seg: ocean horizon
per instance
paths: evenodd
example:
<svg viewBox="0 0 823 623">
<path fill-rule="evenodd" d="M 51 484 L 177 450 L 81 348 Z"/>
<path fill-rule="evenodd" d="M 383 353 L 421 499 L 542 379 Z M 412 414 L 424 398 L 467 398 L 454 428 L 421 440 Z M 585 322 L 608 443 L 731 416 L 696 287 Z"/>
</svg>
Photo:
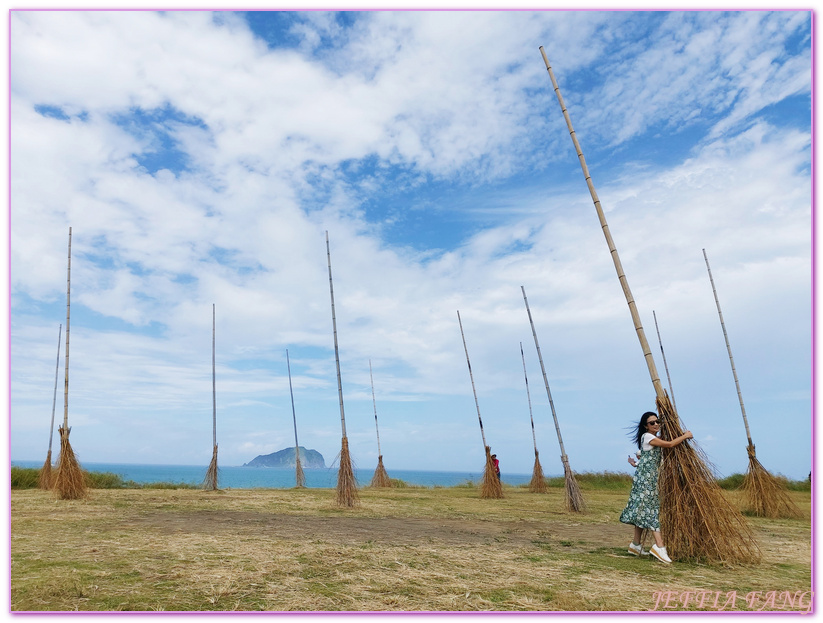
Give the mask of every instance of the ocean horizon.
<svg viewBox="0 0 823 623">
<path fill-rule="evenodd" d="M 132 481 L 139 484 L 166 483 L 200 486 L 203 482 L 208 466 L 80 462 L 83 469 L 93 472 L 114 473 L 126 481 Z M 295 468 L 282 468 L 235 466 L 218 466 L 218 487 L 229 489 L 268 488 L 291 488 L 295 486 Z M 390 478 L 399 479 L 412 486 L 436 487 L 451 487 L 471 482 L 478 485 L 483 474 L 479 471 L 465 472 L 411 470 L 395 470 L 385 466 Z M 328 467 L 321 469 L 304 469 L 307 488 L 336 488 L 338 467 Z M 532 474 L 513 474 L 501 473 L 501 479 L 504 484 L 515 486 L 529 483 Z M 355 477 L 359 486 L 367 486 L 373 477 L 374 469 L 356 469 Z M 40 469 L 42 461 L 11 460 L 11 466 Z"/>
</svg>

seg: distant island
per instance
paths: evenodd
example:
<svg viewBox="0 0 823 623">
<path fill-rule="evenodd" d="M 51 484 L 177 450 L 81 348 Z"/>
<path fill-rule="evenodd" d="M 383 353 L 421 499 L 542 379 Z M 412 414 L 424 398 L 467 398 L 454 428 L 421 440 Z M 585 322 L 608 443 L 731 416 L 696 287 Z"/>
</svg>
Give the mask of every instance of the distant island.
<svg viewBox="0 0 823 623">
<path fill-rule="evenodd" d="M 249 462 L 242 466 L 246 467 L 293 468 L 296 466 L 295 455 L 295 448 L 291 447 L 266 455 L 259 455 Z M 301 466 L 308 469 L 325 469 L 325 462 L 322 454 L 315 450 L 309 450 L 301 446 L 299 447 Z"/>
</svg>

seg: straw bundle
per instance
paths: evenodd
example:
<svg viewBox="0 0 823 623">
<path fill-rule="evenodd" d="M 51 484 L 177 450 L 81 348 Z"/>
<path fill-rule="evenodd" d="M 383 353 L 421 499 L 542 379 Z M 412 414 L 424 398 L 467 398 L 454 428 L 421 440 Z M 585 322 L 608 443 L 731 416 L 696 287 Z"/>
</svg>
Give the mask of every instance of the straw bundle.
<svg viewBox="0 0 823 623">
<path fill-rule="evenodd" d="M 756 457 L 754 444 L 747 447 L 748 457 L 748 467 L 741 490 L 744 498 L 743 505 L 744 511 L 759 517 L 774 518 L 798 518 L 802 516 L 801 512 L 791 499 L 784 485 L 761 465 Z"/>
<path fill-rule="evenodd" d="M 661 503 L 661 527 L 667 541 L 667 548 L 672 559 L 683 560 L 691 559 L 723 562 L 728 564 L 753 562 L 759 559 L 760 553 L 750 529 L 742 515 L 725 500 L 704 457 L 699 454 L 694 445 L 687 441 L 671 449 L 664 449 L 658 480 Z M 539 47 L 572 140 L 635 327 L 655 391 L 663 438 L 670 440 L 682 434 L 678 417 L 661 383 L 630 287 L 625 275 L 580 145 L 548 59 L 542 46 Z"/>
<path fill-rule="evenodd" d="M 726 564 L 759 562 L 760 552 L 750 527 L 738 510 L 727 500 L 711 472 L 708 460 L 696 446 L 687 440 L 674 448 L 664 449 L 658 479 L 658 485 L 661 502 L 660 523 L 670 557 L 677 560 L 712 562 Z M 665 393 L 656 400 L 662 439 L 671 440 L 683 434 L 678 415 Z"/>
<path fill-rule="evenodd" d="M 59 495 L 61 499 L 68 500 L 82 499 L 88 496 L 88 490 L 85 475 L 79 464 L 69 441 L 70 428 L 58 427 L 61 444 L 61 448 L 52 482 L 53 490 Z"/>
<path fill-rule="evenodd" d="M 578 484 L 568 461 L 568 457 L 564 455 L 562 459 L 564 467 L 565 499 L 565 505 L 567 510 L 573 512 L 584 512 L 586 509 L 586 505 Z"/>
<path fill-rule="evenodd" d="M 300 459 L 295 407 L 292 383 L 290 369 L 290 363 L 288 349 L 286 351 L 288 375 L 292 409 L 295 440 L 295 471 L 296 488 L 305 488 L 305 476 Z"/>
<path fill-rule="evenodd" d="M 369 486 L 376 488 L 391 488 L 392 484 L 391 480 L 384 466 L 382 454 L 378 458 L 378 464 Z"/>
<path fill-rule="evenodd" d="M 305 484 L 306 480 L 304 470 L 301 463 L 299 452 L 299 448 L 295 447 L 295 472 L 296 488 L 305 488 Z"/>
<path fill-rule="evenodd" d="M 50 490 L 52 487 L 52 467 L 51 462 L 52 454 L 51 450 L 49 450 L 45 461 L 38 474 L 38 488 L 45 490 Z"/>
<path fill-rule="evenodd" d="M 343 436 L 339 463 L 338 478 L 336 492 L 336 501 L 338 506 L 353 508 L 359 504 L 359 497 L 357 491 L 357 485 L 354 473 L 352 461 L 349 451 L 348 438 Z"/>
<path fill-rule="evenodd" d="M 732 372 L 737 392 L 747 438 L 748 468 L 741 490 L 744 495 L 744 510 L 757 516 L 773 518 L 796 518 L 803 515 L 790 498 L 786 489 L 775 477 L 771 475 L 757 459 L 744 404 L 728 336 L 713 277 L 705 249 L 702 249 L 729 357 Z"/>
<path fill-rule="evenodd" d="M 546 483 L 543 470 L 539 460 L 539 455 L 537 450 L 535 450 L 535 459 L 532 477 L 529 483 L 528 490 L 533 493 L 548 493 L 548 487 Z"/>
<path fill-rule="evenodd" d="M 340 369 L 339 352 L 333 286 L 329 239 L 328 230 L 325 233 L 327 252 L 333 333 L 337 380 L 342 434 L 340 460 L 340 466 L 338 471 L 337 494 L 336 498 L 338 506 L 353 507 L 360 503 L 357 491 L 357 485 L 354 473 L 347 439 L 341 373 Z"/>
<path fill-rule="evenodd" d="M 207 470 L 202 486 L 203 490 L 209 490 L 214 491 L 218 490 L 218 464 L 217 460 L 218 450 L 217 444 L 213 446 L 213 455 Z"/>
<path fill-rule="evenodd" d="M 481 498 L 488 499 L 500 499 L 504 497 L 500 478 L 498 478 L 492 457 L 490 447 L 485 447 L 486 460 L 480 487 L 481 494 Z"/>
</svg>

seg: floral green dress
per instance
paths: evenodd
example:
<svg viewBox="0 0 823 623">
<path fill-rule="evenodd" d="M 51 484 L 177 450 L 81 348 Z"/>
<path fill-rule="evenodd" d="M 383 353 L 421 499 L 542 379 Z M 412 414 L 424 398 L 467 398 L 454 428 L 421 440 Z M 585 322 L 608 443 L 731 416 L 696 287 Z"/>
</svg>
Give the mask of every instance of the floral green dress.
<svg viewBox="0 0 823 623">
<path fill-rule="evenodd" d="M 661 447 L 652 446 L 650 450 L 643 450 L 637 465 L 628 502 L 620 517 L 620 522 L 633 525 L 654 531 L 660 531 L 659 516 L 660 504 L 658 490 L 658 475 L 661 457 Z"/>
</svg>

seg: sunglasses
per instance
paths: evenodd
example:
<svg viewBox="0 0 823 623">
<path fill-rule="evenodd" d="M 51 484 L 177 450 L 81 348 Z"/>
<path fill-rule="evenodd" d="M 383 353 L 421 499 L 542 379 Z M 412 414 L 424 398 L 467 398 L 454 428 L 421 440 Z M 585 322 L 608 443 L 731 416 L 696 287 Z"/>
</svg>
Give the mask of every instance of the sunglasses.
<svg viewBox="0 0 823 623">
<path fill-rule="evenodd" d="M 658 420 L 650 421 L 652 420 L 647 420 L 647 425 L 658 425 L 659 423 L 659 421 Z"/>
</svg>

